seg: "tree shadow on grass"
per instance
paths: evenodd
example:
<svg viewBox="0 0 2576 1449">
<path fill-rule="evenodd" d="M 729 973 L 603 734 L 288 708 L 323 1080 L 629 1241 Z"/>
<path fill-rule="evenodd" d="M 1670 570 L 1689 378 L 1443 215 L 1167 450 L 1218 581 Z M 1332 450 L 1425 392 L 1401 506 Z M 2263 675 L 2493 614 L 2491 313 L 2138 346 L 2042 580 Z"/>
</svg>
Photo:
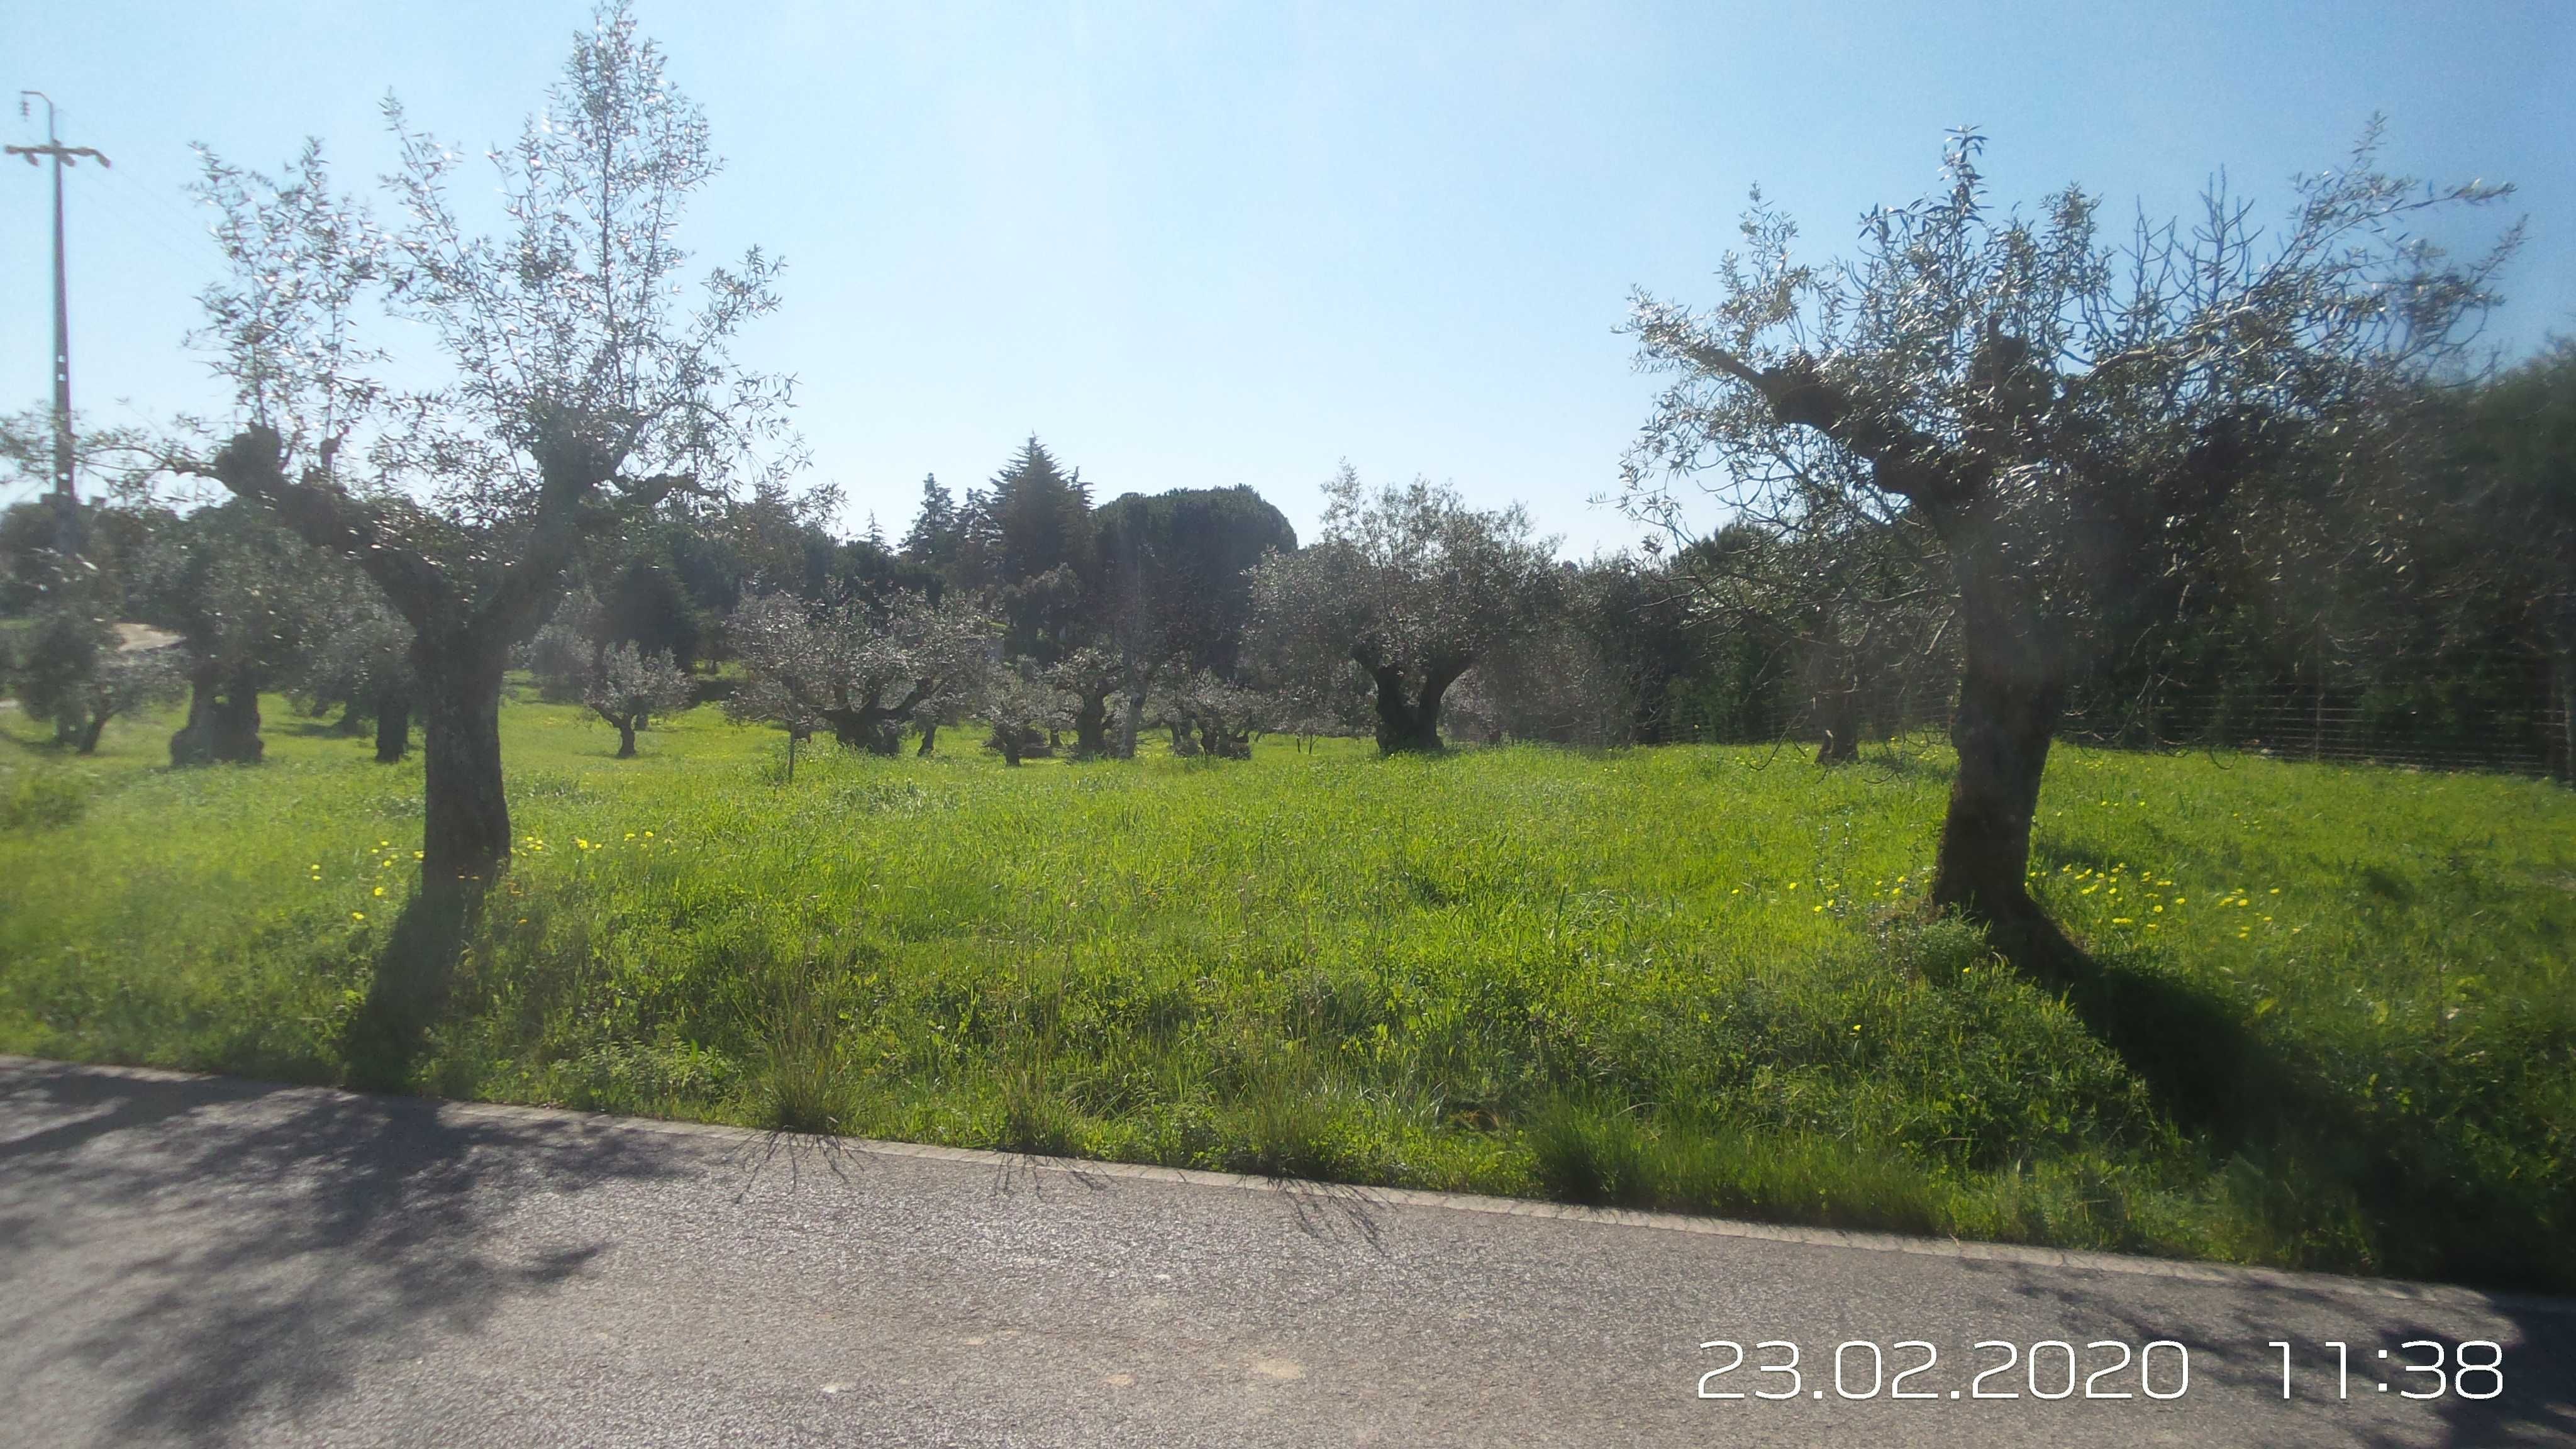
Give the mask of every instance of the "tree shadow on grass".
<svg viewBox="0 0 2576 1449">
<path fill-rule="evenodd" d="M 428 1101 L 7 1061 L 0 1065 L 0 1298 L 0 1415 L 39 1442 L 217 1441 L 275 1433 L 450 1335 L 476 1332 L 513 1298 L 541 1293 L 578 1274 L 607 1243 L 539 1229 L 498 1231 L 517 1201 L 676 1171 L 650 1139 L 574 1120 L 461 1116 Z"/>
<path fill-rule="evenodd" d="M 366 999 L 348 1024 L 341 1046 L 349 1085 L 365 1090 L 405 1092 L 414 1086 L 413 1069 L 432 1029 L 447 1010 L 460 961 L 481 917 L 485 887 L 478 879 L 425 882 L 403 907 L 376 962 Z"/>
<path fill-rule="evenodd" d="M 2173 1122 L 2205 1143 L 2241 1181 L 2255 1185 L 2260 1210 L 2284 1242 L 2314 1241 L 2350 1212 L 2365 1224 L 2372 1269 L 2393 1276 L 2562 1293 L 2576 1287 L 2576 1254 L 2553 1219 L 2569 1206 L 2565 1186 L 2516 1181 L 2511 1166 L 2484 1163 L 2456 1144 L 2456 1113 L 2429 1102 L 2403 1114 L 2370 1113 L 2320 1065 L 2255 1029 L 2239 1004 L 2204 986 L 2131 962 L 2095 956 L 2043 921 L 2018 933 L 1998 933 L 1997 944 L 2007 959 L 2061 998 L 2093 1035 L 2122 1058 Z M 2347 1262 L 2320 1262 L 2319 1268 L 2349 1269 Z"/>
</svg>

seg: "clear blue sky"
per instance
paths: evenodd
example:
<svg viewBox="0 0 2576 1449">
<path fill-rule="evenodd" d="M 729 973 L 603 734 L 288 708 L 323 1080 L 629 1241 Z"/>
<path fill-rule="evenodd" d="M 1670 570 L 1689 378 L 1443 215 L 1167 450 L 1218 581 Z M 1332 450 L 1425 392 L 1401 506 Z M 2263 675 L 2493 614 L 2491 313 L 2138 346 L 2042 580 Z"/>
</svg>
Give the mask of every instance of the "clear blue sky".
<svg viewBox="0 0 2576 1449">
<path fill-rule="evenodd" d="M 1654 391 L 1616 330 L 1631 286 L 1702 301 L 1749 184 L 1760 182 L 1822 248 L 1842 245 L 1867 206 L 1914 197 L 1932 181 L 1945 127 L 1982 126 L 1997 193 L 2026 200 L 2075 179 L 2121 208 L 2182 209 L 2214 171 L 2276 206 L 2289 173 L 2334 165 L 2371 111 L 2389 113 L 2391 165 L 2428 178 L 2514 180 L 2521 194 L 2480 227 L 2530 218 L 2496 339 L 2518 353 L 2576 325 L 2576 4 L 2123 3 L 1606 6 L 883 6 L 640 1 L 639 16 L 708 113 L 729 168 L 697 209 L 690 235 L 707 260 L 758 241 L 787 257 L 786 309 L 746 341 L 749 360 L 798 375 L 816 472 L 899 532 L 926 471 L 957 487 L 989 476 L 1032 429 L 1101 492 L 1250 483 L 1310 531 L 1320 484 L 1345 455 L 1370 479 L 1447 478 L 1480 501 L 1520 500 L 1574 552 L 1632 541 L 1638 530 L 1586 500 L 1607 488 Z M 376 104 L 391 89 L 421 123 L 473 149 L 508 138 L 552 78 L 588 8 L 579 4 L 81 3 L 0 6 L 0 89 L 41 88 L 64 108 L 66 140 L 106 149 L 116 169 L 71 177 L 75 388 L 84 413 L 135 422 L 223 404 L 182 340 L 215 257 L 185 199 L 191 140 L 269 167 L 317 133 L 353 185 L 391 166 Z M 0 168 L 0 407 L 35 405 L 48 395 L 47 191 L 39 172 Z M 42 124 L 0 114 L 13 141 Z"/>
</svg>

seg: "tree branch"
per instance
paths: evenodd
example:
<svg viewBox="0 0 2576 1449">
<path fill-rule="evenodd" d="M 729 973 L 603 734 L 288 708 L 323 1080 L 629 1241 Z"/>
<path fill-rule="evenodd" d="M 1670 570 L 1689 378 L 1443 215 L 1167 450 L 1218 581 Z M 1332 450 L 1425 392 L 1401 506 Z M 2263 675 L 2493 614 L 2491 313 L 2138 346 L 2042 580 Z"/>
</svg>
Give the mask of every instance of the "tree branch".
<svg viewBox="0 0 2576 1449">
<path fill-rule="evenodd" d="M 1969 490 L 1953 466 L 1944 465 L 1946 450 L 1920 429 L 1855 409 L 1847 394 L 1825 383 L 1813 358 L 1801 352 L 1774 369 L 1756 368 L 1730 352 L 1696 339 L 1681 344 L 1682 353 L 1696 366 L 1734 378 L 1753 388 L 1782 425 L 1810 427 L 1871 464 L 1873 485 L 1885 492 L 1935 506 L 1960 500 Z"/>
<path fill-rule="evenodd" d="M 428 632 L 455 598 L 445 575 L 421 552 L 388 538 L 380 523 L 338 486 L 308 478 L 298 482 L 285 477 L 283 443 L 274 429 L 256 425 L 237 434 L 208 464 L 181 461 L 173 466 L 198 476 L 212 476 L 236 496 L 265 504 L 308 545 L 349 556 L 376 582 L 416 631 Z"/>
</svg>

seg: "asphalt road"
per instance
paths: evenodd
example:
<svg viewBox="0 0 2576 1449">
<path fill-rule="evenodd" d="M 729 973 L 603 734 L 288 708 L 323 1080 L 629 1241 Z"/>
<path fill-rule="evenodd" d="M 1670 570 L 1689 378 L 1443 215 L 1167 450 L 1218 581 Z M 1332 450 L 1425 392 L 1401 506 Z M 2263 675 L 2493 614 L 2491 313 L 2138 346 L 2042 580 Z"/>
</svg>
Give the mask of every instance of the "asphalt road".
<svg viewBox="0 0 2576 1449">
<path fill-rule="evenodd" d="M 2507 1444 L 2576 1442 L 2576 1304 L 2327 1278 L 2261 1274 L 1398 1193 L 1377 1193 L 333 1092 L 0 1058 L 0 1443 L 220 1444 L 1723 1445 Z M 2497 1344 L 2502 1384 L 2476 1371 L 2415 1402 L 2436 1380 L 2390 1367 L 2432 1356 L 2456 1363 L 2466 1342 Z M 1765 1340 L 1798 1345 L 1798 1379 L 1756 1371 L 1788 1356 Z M 2073 1356 L 2097 1397 L 2059 1397 Z M 2271 1339 L 2298 1346 L 2290 1401 Z M 2347 1344 L 2346 1397 L 2335 1396 L 2335 1341 Z"/>
</svg>

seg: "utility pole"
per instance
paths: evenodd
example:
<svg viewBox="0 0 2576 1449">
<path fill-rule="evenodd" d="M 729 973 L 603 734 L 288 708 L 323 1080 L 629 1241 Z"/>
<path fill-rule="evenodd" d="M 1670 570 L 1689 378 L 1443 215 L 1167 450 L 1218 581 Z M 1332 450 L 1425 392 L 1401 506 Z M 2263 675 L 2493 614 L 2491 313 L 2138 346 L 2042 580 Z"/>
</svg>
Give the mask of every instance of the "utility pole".
<svg viewBox="0 0 2576 1449">
<path fill-rule="evenodd" d="M 21 115 L 30 116 L 29 96 L 47 104 L 47 143 L 41 146 L 6 146 L 5 154 L 23 156 L 32 167 L 44 156 L 53 162 L 53 309 L 54 437 L 53 496 L 56 506 L 63 511 L 66 531 L 73 526 L 70 521 L 76 505 L 73 478 L 74 441 L 72 432 L 62 169 L 85 156 L 96 160 L 103 169 L 110 165 L 109 159 L 92 147 L 65 147 L 57 137 L 55 104 L 40 91 L 21 91 Z"/>
</svg>

